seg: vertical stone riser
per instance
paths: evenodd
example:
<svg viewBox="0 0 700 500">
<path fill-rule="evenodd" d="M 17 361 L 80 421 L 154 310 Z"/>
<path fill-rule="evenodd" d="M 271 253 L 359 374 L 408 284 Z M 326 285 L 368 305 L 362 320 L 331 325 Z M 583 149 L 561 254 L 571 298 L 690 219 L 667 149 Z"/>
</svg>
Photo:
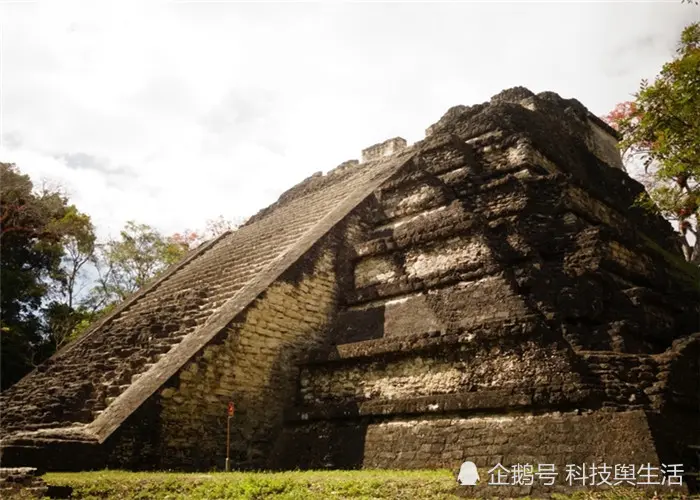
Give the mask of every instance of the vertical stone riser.
<svg viewBox="0 0 700 500">
<path fill-rule="evenodd" d="M 552 392 L 560 392 L 564 386 L 572 387 L 579 383 L 580 377 L 575 372 L 566 355 L 529 343 L 524 343 L 516 349 L 470 349 L 466 346 L 451 346 L 446 350 L 439 350 L 431 354 L 419 353 L 391 360 L 379 359 L 362 360 L 353 365 L 314 367 L 302 371 L 302 391 L 303 401 L 305 405 L 332 404 L 367 401 L 375 399 L 386 401 L 433 395 L 461 393 L 465 392 L 499 390 L 515 393 L 528 392 L 535 387 L 549 387 Z"/>
</svg>

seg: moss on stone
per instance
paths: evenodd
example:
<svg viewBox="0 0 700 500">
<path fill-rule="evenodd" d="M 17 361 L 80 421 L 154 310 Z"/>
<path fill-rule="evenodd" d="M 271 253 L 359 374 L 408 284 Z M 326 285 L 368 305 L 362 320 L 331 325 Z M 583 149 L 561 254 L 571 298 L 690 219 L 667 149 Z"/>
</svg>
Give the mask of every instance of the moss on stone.
<svg viewBox="0 0 700 500">
<path fill-rule="evenodd" d="M 641 232 L 638 233 L 645 245 L 661 256 L 669 265 L 668 272 L 681 283 L 688 286 L 692 291 L 700 291 L 700 267 L 686 261 L 681 257 L 670 252 L 664 249 L 659 245 Z"/>
</svg>

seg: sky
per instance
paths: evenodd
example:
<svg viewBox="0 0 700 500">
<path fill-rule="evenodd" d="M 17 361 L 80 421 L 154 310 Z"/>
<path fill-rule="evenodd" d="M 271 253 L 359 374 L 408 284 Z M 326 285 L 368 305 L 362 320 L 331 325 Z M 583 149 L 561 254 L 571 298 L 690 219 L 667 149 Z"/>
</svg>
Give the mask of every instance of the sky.
<svg viewBox="0 0 700 500">
<path fill-rule="evenodd" d="M 359 159 L 362 149 L 398 135 L 413 143 L 452 106 L 482 103 L 505 88 L 522 85 L 535 92 L 550 90 L 579 100 L 598 116 L 607 113 L 617 102 L 629 100 L 642 78 L 652 79 L 671 57 L 683 26 L 700 19 L 700 8 L 677 0 L 650 2 L 399 2 L 385 3 L 319 2 L 131 1 L 61 1 L 11 2 L 0 0 L 1 55 L 0 84 L 0 161 L 13 163 L 36 182 L 62 186 L 80 210 L 91 215 L 101 238 L 116 234 L 127 220 L 150 224 L 166 234 L 204 227 L 208 219 L 242 220 L 275 201 L 281 193 L 317 171 L 328 171 L 348 159 Z"/>
</svg>

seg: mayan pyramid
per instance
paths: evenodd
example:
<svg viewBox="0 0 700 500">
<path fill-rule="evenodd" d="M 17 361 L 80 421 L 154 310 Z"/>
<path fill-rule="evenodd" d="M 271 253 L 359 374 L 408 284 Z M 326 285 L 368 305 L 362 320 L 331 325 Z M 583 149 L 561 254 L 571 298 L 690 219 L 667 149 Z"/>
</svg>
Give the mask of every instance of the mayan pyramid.
<svg viewBox="0 0 700 500">
<path fill-rule="evenodd" d="M 2 395 L 2 466 L 33 466 L 51 470 L 110 468 L 207 470 L 224 468 L 227 402 L 235 401 L 230 458 L 235 469 L 324 468 L 457 468 L 467 458 L 481 466 L 521 463 L 691 463 L 690 445 L 700 443 L 698 274 L 684 262 L 670 223 L 632 206 L 643 187 L 623 172 L 615 132 L 576 100 L 514 87 L 479 105 L 454 107 L 426 131 L 425 139 L 411 146 L 399 137 L 366 149 L 361 161 L 349 161 L 324 175 L 318 173 L 295 186 L 237 230 L 205 244 Z"/>
</svg>

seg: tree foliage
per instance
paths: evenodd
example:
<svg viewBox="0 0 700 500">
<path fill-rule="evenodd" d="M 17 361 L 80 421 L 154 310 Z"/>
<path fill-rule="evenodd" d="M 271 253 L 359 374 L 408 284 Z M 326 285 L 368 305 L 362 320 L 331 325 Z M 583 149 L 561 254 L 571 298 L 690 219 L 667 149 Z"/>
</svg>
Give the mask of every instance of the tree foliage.
<svg viewBox="0 0 700 500">
<path fill-rule="evenodd" d="M 175 238 L 164 236 L 151 226 L 129 221 L 121 231 L 119 237 L 110 239 L 104 243 L 98 244 L 95 252 L 94 259 L 98 274 L 97 282 L 91 293 L 92 306 L 94 310 L 99 310 L 122 301 L 145 285 L 169 266 L 181 259 L 190 248 Z"/>
<path fill-rule="evenodd" d="M 74 206 L 70 206 L 63 217 L 49 223 L 63 234 L 61 242 L 63 251 L 60 269 L 53 277 L 47 298 L 48 303 L 45 309 L 45 316 L 50 325 L 49 334 L 52 344 L 52 350 L 57 350 L 70 340 L 75 329 L 79 324 L 91 315 L 92 311 L 88 310 L 80 297 L 85 285 L 86 276 L 84 272 L 89 265 L 94 254 L 96 239 L 93 225 L 89 216 L 80 213 Z"/>
<path fill-rule="evenodd" d="M 621 103 L 606 117 L 607 121 L 622 133 L 623 139 L 620 144 L 626 157 L 643 159 L 645 170 L 649 173 L 648 194 L 639 200 L 639 204 L 651 210 L 656 210 L 669 219 L 677 223 L 681 236 L 680 240 L 687 260 L 700 264 L 700 242 L 697 237 L 698 224 L 700 220 L 700 23 L 695 23 L 686 27 L 682 32 L 676 55 L 673 60 L 663 66 L 659 75 L 653 83 L 644 80 L 632 101 Z"/>
<path fill-rule="evenodd" d="M 2 355 L 0 376 L 3 389 L 13 384 L 39 363 L 89 330 L 96 320 L 111 312 L 118 304 L 164 271 L 201 243 L 237 227 L 234 223 L 222 217 L 208 221 L 203 231 L 186 231 L 166 237 L 150 225 L 128 221 L 116 238 L 98 241 L 91 219 L 68 202 L 68 198 L 60 188 L 51 188 L 45 184 L 37 188 L 27 175 L 23 175 L 14 164 L 0 163 L 0 257 L 1 271 L 0 338 Z"/>
<path fill-rule="evenodd" d="M 121 231 L 118 238 L 111 238 L 104 242 L 95 245 L 92 260 L 98 275 L 85 303 L 90 314 L 83 317 L 84 321 L 74 333 L 72 338 L 78 337 L 98 315 L 109 313 L 119 303 L 127 298 L 181 259 L 189 252 L 204 242 L 236 228 L 234 223 L 221 216 L 208 221 L 203 232 L 188 230 L 167 237 L 151 226 L 129 221 Z"/>
<path fill-rule="evenodd" d="M 43 186 L 37 190 L 29 177 L 21 174 L 14 164 L 0 163 L 0 262 L 2 271 L 0 275 L 0 301 L 1 381 L 2 387 L 8 387 L 36 364 L 52 353 L 70 315 L 72 304 L 66 297 L 72 297 L 78 271 L 84 263 L 76 262 L 77 268 L 67 265 L 66 248 L 72 246 L 85 250 L 95 238 L 89 217 L 79 212 L 61 191 Z"/>
</svg>

